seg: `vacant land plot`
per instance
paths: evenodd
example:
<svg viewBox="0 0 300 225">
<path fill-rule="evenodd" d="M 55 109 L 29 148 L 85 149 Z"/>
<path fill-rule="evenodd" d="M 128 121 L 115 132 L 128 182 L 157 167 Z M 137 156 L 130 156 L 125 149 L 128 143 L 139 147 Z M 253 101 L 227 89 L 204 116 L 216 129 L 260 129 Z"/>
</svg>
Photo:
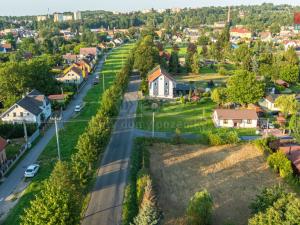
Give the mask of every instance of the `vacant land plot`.
<svg viewBox="0 0 300 225">
<path fill-rule="evenodd" d="M 225 146 L 209 147 L 198 145 L 173 145 L 158 143 L 149 148 L 151 155 L 151 171 L 157 186 L 159 202 L 164 214 L 164 224 L 181 224 L 184 213 L 189 200 L 195 192 L 205 188 L 210 192 L 213 198 L 214 202 L 213 225 L 223 225 L 227 223 L 238 225 L 246 224 L 250 214 L 249 204 L 261 190 L 262 188 L 272 186 L 281 183 L 281 179 L 278 177 L 269 169 L 261 152 L 251 145 Z"/>
</svg>

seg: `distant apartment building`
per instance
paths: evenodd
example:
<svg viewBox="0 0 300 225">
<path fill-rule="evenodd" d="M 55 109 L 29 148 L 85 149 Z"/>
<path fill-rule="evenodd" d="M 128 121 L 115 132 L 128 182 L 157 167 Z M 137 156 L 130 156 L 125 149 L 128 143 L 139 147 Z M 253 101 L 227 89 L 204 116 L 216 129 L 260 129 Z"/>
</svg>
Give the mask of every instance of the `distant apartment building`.
<svg viewBox="0 0 300 225">
<path fill-rule="evenodd" d="M 82 19 L 81 12 L 80 11 L 76 11 L 75 13 L 74 11 L 74 20 L 76 21 L 77 20 L 81 20 Z"/>
<path fill-rule="evenodd" d="M 72 21 L 73 20 L 73 16 L 71 15 L 63 15 L 63 21 Z"/>
<path fill-rule="evenodd" d="M 54 15 L 54 22 L 63 22 L 64 19 L 64 15 L 61 13 L 54 13 L 53 17 Z"/>
<path fill-rule="evenodd" d="M 42 21 L 46 21 L 47 20 L 47 16 L 43 15 L 39 15 L 41 16 L 37 16 L 37 20 L 38 22 Z"/>
</svg>

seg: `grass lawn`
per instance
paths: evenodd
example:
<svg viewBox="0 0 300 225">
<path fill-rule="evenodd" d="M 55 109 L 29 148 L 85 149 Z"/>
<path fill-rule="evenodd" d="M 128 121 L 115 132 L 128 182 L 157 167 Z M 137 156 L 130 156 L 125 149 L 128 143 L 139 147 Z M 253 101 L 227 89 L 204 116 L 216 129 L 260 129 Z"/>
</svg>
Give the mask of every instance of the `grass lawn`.
<svg viewBox="0 0 300 225">
<path fill-rule="evenodd" d="M 183 104 L 179 102 L 160 102 L 158 108 L 155 113 L 155 130 L 158 131 L 171 132 L 175 132 L 175 128 L 179 128 L 182 133 L 206 134 L 211 131 L 221 130 L 219 128 L 215 128 L 211 116 L 213 111 L 216 106 L 209 98 L 206 98 L 206 101 L 198 103 L 189 103 Z M 147 100 L 140 100 L 138 106 L 136 124 L 137 128 L 148 130 L 152 130 L 152 107 L 151 109 L 152 102 Z M 235 129 L 239 135 L 255 135 L 255 129 Z"/>
<path fill-rule="evenodd" d="M 5 147 L 6 156 L 8 160 L 12 159 L 18 154 L 20 149 L 21 149 L 22 145 L 21 143 L 17 143 L 11 142 L 13 143 L 8 144 L 6 148 Z"/>
<path fill-rule="evenodd" d="M 80 114 L 64 124 L 64 128 L 60 132 L 60 144 L 62 159 L 63 160 L 69 161 L 75 150 L 75 148 L 78 138 L 84 131 L 91 117 L 95 115 L 100 105 L 100 97 L 103 92 L 102 87 L 102 76 L 100 76 L 101 82 L 97 85 L 93 86 L 88 92 L 85 98 L 84 97 L 85 106 Z M 49 177 L 56 161 L 57 161 L 56 137 L 53 137 L 37 161 L 41 166 L 41 167 L 37 176 L 33 178 L 31 183 L 25 191 L 25 193 L 21 198 L 18 203 L 10 212 L 4 224 L 11 225 L 20 224 L 20 216 L 23 212 L 24 208 L 28 207 L 31 199 L 40 191 L 42 182 Z M 114 50 L 113 51 L 106 61 L 103 68 L 102 73 L 105 77 L 105 88 L 109 87 L 113 82 L 116 73 L 122 66 L 122 58 L 124 58 L 124 63 L 130 49 L 134 46 L 131 43 L 130 45 L 126 45 Z"/>
<path fill-rule="evenodd" d="M 159 205 L 163 212 L 164 217 L 162 223 L 167 225 L 176 224 L 186 224 L 184 217 L 185 212 L 188 202 L 195 192 L 205 189 L 212 195 L 214 207 L 213 211 L 212 224 L 216 225 L 233 224 L 246 224 L 250 215 L 249 205 L 261 191 L 264 187 L 269 187 L 280 184 L 289 190 L 288 186 L 284 184 L 283 180 L 272 171 L 268 167 L 263 153 L 252 145 L 248 144 L 244 145 L 229 145 L 209 147 L 201 145 L 173 145 L 165 143 L 155 143 L 149 147 L 150 155 L 150 168 L 156 187 Z"/>
</svg>

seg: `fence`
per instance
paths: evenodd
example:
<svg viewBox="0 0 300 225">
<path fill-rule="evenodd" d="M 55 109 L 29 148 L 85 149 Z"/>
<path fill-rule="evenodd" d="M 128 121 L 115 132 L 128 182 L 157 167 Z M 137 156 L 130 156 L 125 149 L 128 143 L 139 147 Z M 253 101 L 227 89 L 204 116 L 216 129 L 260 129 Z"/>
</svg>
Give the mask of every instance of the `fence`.
<svg viewBox="0 0 300 225">
<path fill-rule="evenodd" d="M 28 149 L 31 147 L 31 143 L 39 137 L 40 133 L 39 129 L 37 129 L 28 139 L 28 144 L 23 144 L 19 150 L 18 154 L 12 159 L 11 160 L 7 160 L 6 163 L 0 166 L 0 179 L 4 177 L 10 170 L 19 160 L 23 155 L 26 151 Z"/>
</svg>

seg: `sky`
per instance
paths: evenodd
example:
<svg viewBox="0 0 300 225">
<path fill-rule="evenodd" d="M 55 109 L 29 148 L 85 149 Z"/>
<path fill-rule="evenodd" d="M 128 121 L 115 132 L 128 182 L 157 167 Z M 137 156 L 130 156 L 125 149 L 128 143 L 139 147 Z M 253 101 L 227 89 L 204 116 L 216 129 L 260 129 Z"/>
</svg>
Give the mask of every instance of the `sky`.
<svg viewBox="0 0 300 225">
<path fill-rule="evenodd" d="M 260 4 L 264 2 L 279 4 L 283 4 L 300 5 L 300 0 L 229 0 L 161 0 L 0 0 L 0 16 L 6 16 L 13 15 L 17 16 L 24 15 L 34 15 L 47 14 L 48 8 L 49 8 L 50 13 L 82 10 L 102 10 L 124 12 L 153 8 L 157 9 L 179 7 L 179 8 L 190 7 L 216 6 L 239 5 Z"/>
</svg>

